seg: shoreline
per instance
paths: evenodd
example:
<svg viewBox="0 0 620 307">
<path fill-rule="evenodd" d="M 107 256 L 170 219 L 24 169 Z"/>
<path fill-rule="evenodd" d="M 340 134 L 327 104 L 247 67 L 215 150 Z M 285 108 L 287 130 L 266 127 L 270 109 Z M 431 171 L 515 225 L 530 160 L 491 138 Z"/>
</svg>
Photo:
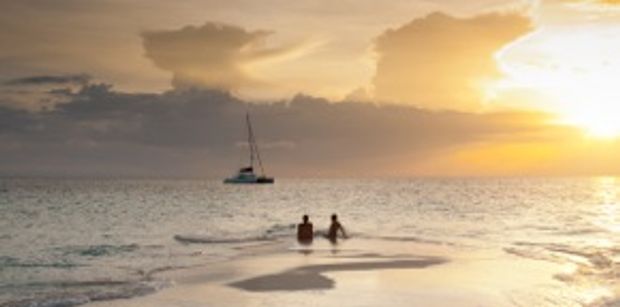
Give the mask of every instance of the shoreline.
<svg viewBox="0 0 620 307">
<path fill-rule="evenodd" d="M 491 306 L 540 305 L 549 299 L 549 293 L 565 291 L 564 285 L 553 277 L 562 267 L 544 261 L 518 258 L 495 250 L 475 250 L 421 243 L 381 242 L 373 240 L 351 239 L 333 248 L 324 242 L 318 242 L 310 247 L 303 247 L 284 242 L 268 246 L 250 247 L 246 256 L 201 267 L 161 272 L 156 278 L 173 281 L 173 285 L 152 294 L 127 299 L 93 302 L 85 305 L 95 307 L 120 306 L 132 307 L 145 306 L 334 306 Z M 555 305 L 577 306 L 567 299 Z"/>
</svg>

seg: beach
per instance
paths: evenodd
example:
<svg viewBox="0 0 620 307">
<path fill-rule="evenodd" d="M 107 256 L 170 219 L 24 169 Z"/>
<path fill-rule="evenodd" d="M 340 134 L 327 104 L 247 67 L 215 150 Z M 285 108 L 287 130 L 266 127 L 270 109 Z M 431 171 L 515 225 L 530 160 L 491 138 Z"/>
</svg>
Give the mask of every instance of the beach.
<svg viewBox="0 0 620 307">
<path fill-rule="evenodd" d="M 248 0 L 169 1 L 163 0 L 0 0 L 0 307 L 503 307 L 620 307 L 620 0 L 390 0 L 384 1 Z"/>
<path fill-rule="evenodd" d="M 117 300 L 88 304 L 93 307 L 115 306 L 349 306 L 579 306 L 577 296 L 559 296 L 566 287 L 553 276 L 562 269 L 560 265 L 553 265 L 540 261 L 502 256 L 490 251 L 484 252 L 431 244 L 407 242 L 389 243 L 354 238 L 332 247 L 325 242 L 318 242 L 310 247 L 299 247 L 290 242 L 267 247 L 250 247 L 258 255 L 215 264 L 205 267 L 167 272 L 157 277 L 176 281 L 171 286 L 155 294 L 124 300 Z"/>
<path fill-rule="evenodd" d="M 187 180 L 81 180 L 12 179 L 0 181 L 3 189 L 0 210 L 6 222 L 0 225 L 0 306 L 301 306 L 617 306 L 619 294 L 617 280 L 619 250 L 616 185 L 613 180 L 596 178 L 531 178 L 469 179 L 353 180 L 283 180 L 272 186 L 229 186 L 217 181 Z M 319 235 L 309 247 L 296 243 L 296 226 L 307 213 L 318 234 L 328 229 L 331 213 L 336 213 L 350 238 L 333 245 Z"/>
</svg>

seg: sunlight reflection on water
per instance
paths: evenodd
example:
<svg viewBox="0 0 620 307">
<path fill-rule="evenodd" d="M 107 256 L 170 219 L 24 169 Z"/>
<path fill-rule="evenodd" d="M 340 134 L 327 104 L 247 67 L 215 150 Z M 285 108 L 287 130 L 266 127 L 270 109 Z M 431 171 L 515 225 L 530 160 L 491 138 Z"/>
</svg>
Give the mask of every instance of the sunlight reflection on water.
<svg viewBox="0 0 620 307">
<path fill-rule="evenodd" d="M 346 228 L 355 237 L 383 240 L 405 245 L 410 241 L 466 248 L 500 250 L 506 256 L 540 260 L 575 268 L 569 273 L 558 272 L 557 279 L 576 289 L 573 294 L 581 302 L 596 301 L 606 291 L 615 292 L 616 268 L 620 256 L 619 183 L 616 177 L 594 178 L 458 178 L 363 180 L 317 180 L 283 179 L 268 187 L 246 187 L 224 185 L 219 181 L 181 180 L 78 180 L 0 179 L 0 213 L 4 220 L 0 225 L 0 283 L 11 289 L 0 295 L 0 302 L 32 293 L 32 282 L 38 283 L 37 292 L 57 291 L 51 283 L 59 280 L 88 281 L 105 279 L 123 281 L 144 281 L 151 271 L 202 264 L 239 255 L 243 246 L 290 240 L 302 214 L 308 213 L 317 230 L 327 228 L 330 214 L 337 212 Z M 176 241 L 175 235 L 190 237 L 201 244 Z"/>
</svg>

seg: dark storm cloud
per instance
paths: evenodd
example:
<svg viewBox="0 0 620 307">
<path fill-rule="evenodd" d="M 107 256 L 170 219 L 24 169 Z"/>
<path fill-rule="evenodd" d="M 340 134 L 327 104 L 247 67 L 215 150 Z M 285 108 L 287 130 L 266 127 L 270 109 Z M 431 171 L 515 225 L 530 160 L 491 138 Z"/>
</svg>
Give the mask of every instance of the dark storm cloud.
<svg viewBox="0 0 620 307">
<path fill-rule="evenodd" d="M 244 115 L 250 111 L 269 170 L 281 174 L 295 175 L 340 174 L 374 174 L 383 172 L 386 167 L 413 161 L 468 143 L 504 137 L 515 139 L 520 135 L 545 129 L 542 125 L 533 123 L 531 114 L 519 113 L 507 113 L 483 115 L 454 112 L 435 112 L 404 106 L 387 105 L 381 106 L 370 103 L 348 102 L 333 103 L 326 100 L 300 95 L 289 101 L 260 104 L 246 102 L 227 93 L 215 90 L 177 90 L 159 94 L 134 94 L 119 92 L 104 84 L 88 84 L 70 96 L 70 100 L 49 110 L 29 112 L 8 108 L 0 108 L 0 152 L 3 158 L 0 162 L 0 173 L 26 172 L 35 173 L 200 176 L 227 174 L 236 167 L 243 150 L 238 144 L 245 139 Z"/>
<path fill-rule="evenodd" d="M 32 76 L 8 80 L 3 84 L 11 86 L 25 86 L 52 85 L 58 85 L 79 84 L 77 85 L 87 84 L 91 79 L 90 75 L 82 74 L 71 74 L 69 75 L 48 75 Z"/>
<path fill-rule="evenodd" d="M 61 75 L 37 75 L 10 79 L 0 84 L 0 106 L 4 106 L 29 110 L 35 110 L 51 108 L 58 104 L 66 102 L 71 96 L 73 92 L 87 85 L 92 79 L 88 74 L 63 74 Z"/>
<path fill-rule="evenodd" d="M 33 127 L 36 122 L 35 118 L 37 117 L 27 111 L 0 106 L 0 134 L 17 133 L 22 133 L 27 132 L 27 130 Z"/>
</svg>

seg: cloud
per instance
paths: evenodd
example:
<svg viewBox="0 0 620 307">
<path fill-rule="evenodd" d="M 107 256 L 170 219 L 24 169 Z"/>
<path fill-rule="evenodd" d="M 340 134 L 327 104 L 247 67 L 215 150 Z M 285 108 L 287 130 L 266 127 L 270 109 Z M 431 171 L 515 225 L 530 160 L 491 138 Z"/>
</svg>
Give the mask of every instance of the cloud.
<svg viewBox="0 0 620 307">
<path fill-rule="evenodd" d="M 251 75 L 247 65 L 280 57 L 292 52 L 293 47 L 266 47 L 266 40 L 272 33 L 267 31 L 249 31 L 236 26 L 209 22 L 200 27 L 188 26 L 178 30 L 144 32 L 142 35 L 145 54 L 157 67 L 173 73 L 173 85 L 177 88 L 197 86 L 227 90 L 235 90 L 244 86 L 261 84 L 260 77 Z"/>
<path fill-rule="evenodd" d="M 611 5 L 616 5 L 620 4 L 620 0 L 565 0 L 566 2 L 571 3 L 578 2 L 590 4 L 594 4 Z"/>
<path fill-rule="evenodd" d="M 591 154 L 589 146 L 575 145 L 580 136 L 573 129 L 547 124 L 550 118 L 544 114 L 528 112 L 478 113 L 481 97 L 476 85 L 499 75 L 492 55 L 503 46 L 529 30 L 529 20 L 523 16 L 490 14 L 467 18 L 458 18 L 436 13 L 384 33 L 376 40 L 378 63 L 372 91 L 361 88 L 344 101 L 335 101 L 303 95 L 287 100 L 258 103 L 230 94 L 244 87 L 260 87 L 263 80 L 249 69 L 254 64 L 287 56 L 294 47 L 271 47 L 266 41 L 271 33 L 266 31 L 248 31 L 239 27 L 213 23 L 170 31 L 151 31 L 142 34 L 146 56 L 157 66 L 173 74 L 174 89 L 163 93 L 134 93 L 117 90 L 108 84 L 96 83 L 81 75 L 43 75 L 13 79 L 4 84 L 19 96 L 33 88 L 42 88 L 44 97 L 27 99 L 31 104 L 45 107 L 18 109 L 12 101 L 0 100 L 0 175 L 18 174 L 211 177 L 221 178 L 233 171 L 246 156 L 245 147 L 238 145 L 245 140 L 244 115 L 251 112 L 267 170 L 277 176 L 449 175 L 520 174 L 569 172 L 581 164 L 584 172 L 620 170 L 614 156 L 604 154 L 606 149 L 596 149 L 596 155 Z M 406 102 L 411 104 L 378 104 L 376 98 L 382 101 Z M 592 160 L 609 162 L 588 168 Z M 59 104 L 49 96 L 62 97 Z"/>
<path fill-rule="evenodd" d="M 378 57 L 376 73 L 373 79 L 374 95 L 378 100 L 409 103 L 427 108 L 440 109 L 475 110 L 480 108 L 483 99 L 482 90 L 484 84 L 501 76 L 494 59 L 494 54 L 507 44 L 531 30 L 530 19 L 518 14 L 489 14 L 466 18 L 459 18 L 440 13 L 434 13 L 422 18 L 416 19 L 401 27 L 386 31 L 377 38 L 375 47 Z"/>
<path fill-rule="evenodd" d="M 0 84 L 0 106 L 4 106 L 27 110 L 38 110 L 48 108 L 52 108 L 59 104 L 67 102 L 69 97 L 77 90 L 89 84 L 93 78 L 86 74 L 60 74 L 58 75 L 37 75 L 10 79 Z"/>
<path fill-rule="evenodd" d="M 5 85 L 16 86 L 45 85 L 69 85 L 74 84 L 83 85 L 88 83 L 91 79 L 91 77 L 85 74 L 70 74 L 68 75 L 46 75 L 32 76 L 20 78 L 13 79 L 9 80 L 4 83 Z"/>
<path fill-rule="evenodd" d="M 141 94 L 120 92 L 105 84 L 86 84 L 78 91 L 69 94 L 69 101 L 35 113 L 0 106 L 0 174 L 108 175 L 161 176 L 207 176 L 222 177 L 233 171 L 247 155 L 238 143 L 245 140 L 244 116 L 247 110 L 252 116 L 267 171 L 282 176 L 344 176 L 397 174 L 404 175 L 419 174 L 426 161 L 447 156 L 465 146 L 482 143 L 531 140 L 533 135 L 547 141 L 556 137 L 554 129 L 544 124 L 544 116 L 531 113 L 509 113 L 477 114 L 443 111 L 430 111 L 408 106 L 384 105 L 356 102 L 333 102 L 315 97 L 299 95 L 289 101 L 258 104 L 242 100 L 222 91 L 202 89 L 180 89 L 158 94 L 153 93 Z M 447 170 L 436 169 L 435 175 Z"/>
<path fill-rule="evenodd" d="M 616 24 L 618 19 L 618 15 L 620 11 L 620 0 L 547 0 L 539 4 L 537 15 L 543 25 L 562 26 L 584 26 L 605 25 Z"/>
</svg>

